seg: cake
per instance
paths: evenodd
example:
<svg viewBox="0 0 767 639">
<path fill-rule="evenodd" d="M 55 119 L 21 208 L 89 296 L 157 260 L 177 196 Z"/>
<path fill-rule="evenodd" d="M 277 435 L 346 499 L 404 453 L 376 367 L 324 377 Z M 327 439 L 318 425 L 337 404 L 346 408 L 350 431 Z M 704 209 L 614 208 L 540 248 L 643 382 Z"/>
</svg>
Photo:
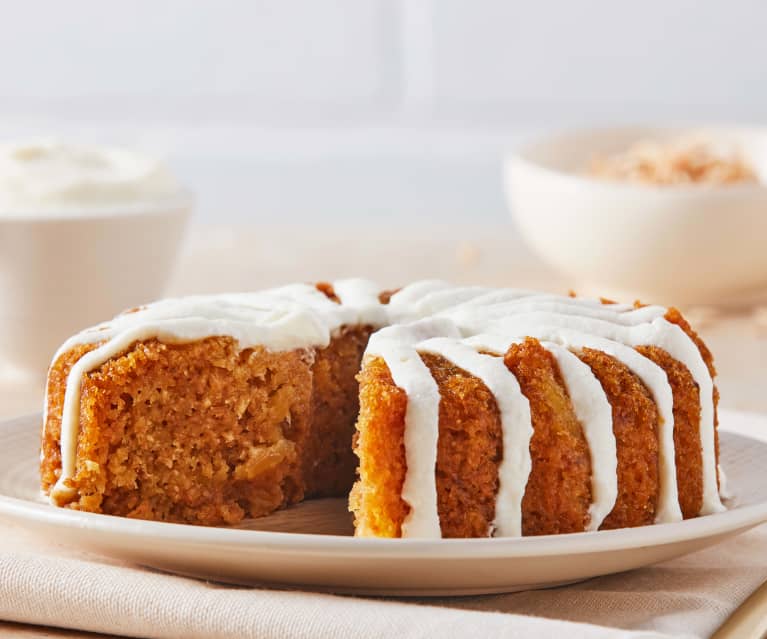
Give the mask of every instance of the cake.
<svg viewBox="0 0 767 639">
<path fill-rule="evenodd" d="M 358 536 L 432 538 L 537 535 L 598 530 L 669 522 L 720 512 L 715 373 L 711 353 L 676 309 L 505 289 L 457 287 L 438 281 L 416 282 L 396 291 L 384 291 L 372 281 L 353 279 L 315 285 L 297 284 L 258 293 L 171 298 L 132 310 L 68 339 L 55 354 L 48 376 L 41 453 L 41 487 L 55 506 L 144 519 L 207 525 L 236 524 L 315 496 L 348 496 Z"/>
</svg>

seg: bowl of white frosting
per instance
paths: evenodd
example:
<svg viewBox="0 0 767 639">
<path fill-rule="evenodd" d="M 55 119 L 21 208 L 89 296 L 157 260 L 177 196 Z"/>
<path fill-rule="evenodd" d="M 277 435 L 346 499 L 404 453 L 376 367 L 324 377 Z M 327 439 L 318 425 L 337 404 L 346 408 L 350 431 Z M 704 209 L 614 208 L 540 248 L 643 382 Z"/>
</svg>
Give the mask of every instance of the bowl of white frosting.
<svg viewBox="0 0 767 639">
<path fill-rule="evenodd" d="M 51 140 L 0 144 L 0 377 L 42 377 L 58 344 L 70 334 L 119 312 L 161 297 L 168 282 L 191 210 L 192 198 L 161 161 L 126 149 L 69 144 Z"/>
<path fill-rule="evenodd" d="M 550 136 L 526 146 L 505 161 L 503 179 L 509 204 L 517 227 L 531 248 L 545 261 L 565 275 L 578 292 L 616 298 L 679 305 L 705 304 L 726 305 L 749 304 L 767 293 L 767 250 L 763 247 L 767 236 L 767 130 L 743 127 L 626 127 L 579 131 Z"/>
</svg>

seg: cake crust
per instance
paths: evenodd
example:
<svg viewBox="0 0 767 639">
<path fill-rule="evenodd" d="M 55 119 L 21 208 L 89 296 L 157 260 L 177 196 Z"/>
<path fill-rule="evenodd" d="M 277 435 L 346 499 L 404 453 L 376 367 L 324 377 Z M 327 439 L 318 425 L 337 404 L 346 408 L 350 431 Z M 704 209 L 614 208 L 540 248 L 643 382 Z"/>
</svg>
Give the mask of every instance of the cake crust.
<svg viewBox="0 0 767 639">
<path fill-rule="evenodd" d="M 676 473 L 680 507 L 685 518 L 695 517 L 701 509 L 703 501 L 703 483 L 702 452 L 700 436 L 700 392 L 688 369 L 682 364 L 673 358 L 664 350 L 655 346 L 636 347 L 639 352 L 662 368 L 666 372 L 673 396 L 674 434 Z"/>
<path fill-rule="evenodd" d="M 370 357 L 365 360 L 359 376 L 360 410 L 354 442 L 355 452 L 359 459 L 358 478 L 350 494 L 350 506 L 355 518 L 355 536 L 400 537 L 402 533 L 402 525 L 410 510 L 409 505 L 400 497 L 407 470 L 404 440 L 405 420 L 408 399 L 406 392 L 395 385 L 387 365 L 380 357 Z"/>
<path fill-rule="evenodd" d="M 503 358 L 508 368 L 513 372 L 529 402 L 534 432 L 530 445 L 532 468 L 522 503 L 522 529 L 524 535 L 554 534 L 584 531 L 589 521 L 589 509 L 591 502 L 591 461 L 588 445 L 562 380 L 554 357 L 535 338 L 526 338 L 522 343 L 511 346 Z"/>
<path fill-rule="evenodd" d="M 593 349 L 585 348 L 579 354 L 580 359 L 588 365 L 600 383 L 611 405 L 613 421 L 613 431 L 616 441 L 618 494 L 615 505 L 601 525 L 601 530 L 646 525 L 654 523 L 659 490 L 658 446 L 658 430 L 660 417 L 649 392 L 627 366 L 608 354 Z"/>
<path fill-rule="evenodd" d="M 498 491 L 498 470 L 503 454 L 501 419 L 495 398 L 482 381 L 457 367 L 443 357 L 426 353 L 420 356 L 429 369 L 440 390 L 439 425 L 436 471 L 437 503 L 442 537 L 481 537 L 490 535 L 495 514 L 495 497 Z"/>
</svg>

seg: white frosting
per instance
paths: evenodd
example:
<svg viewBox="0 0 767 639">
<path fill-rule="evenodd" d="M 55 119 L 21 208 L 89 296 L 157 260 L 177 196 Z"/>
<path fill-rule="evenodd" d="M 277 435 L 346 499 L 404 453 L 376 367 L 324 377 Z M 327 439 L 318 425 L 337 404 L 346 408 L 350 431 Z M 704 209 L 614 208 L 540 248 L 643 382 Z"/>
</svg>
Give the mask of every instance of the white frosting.
<svg viewBox="0 0 767 639">
<path fill-rule="evenodd" d="M 428 282 L 428 286 L 420 287 L 409 287 L 405 293 L 399 292 L 392 297 L 390 308 L 394 314 L 399 313 L 401 319 L 416 318 L 433 315 L 448 308 L 452 308 L 459 304 L 466 303 L 487 294 L 491 289 L 480 287 L 443 288 L 442 282 Z M 425 290 L 427 292 L 419 297 L 413 291 L 421 292 Z"/>
<path fill-rule="evenodd" d="M 717 484 L 717 469 L 715 445 L 715 424 L 714 383 L 708 368 L 697 346 L 680 327 L 660 318 L 648 324 L 631 328 L 630 343 L 635 346 L 646 345 L 655 345 L 667 351 L 669 355 L 685 365 L 691 374 L 699 389 L 701 407 L 700 434 L 702 454 L 703 488 L 703 500 L 700 514 L 704 515 L 722 512 L 726 509 L 722 503 Z"/>
<path fill-rule="evenodd" d="M 78 344 L 103 343 L 75 363 L 69 374 L 63 407 L 61 443 L 62 473 L 50 496 L 54 503 L 62 503 L 73 497 L 64 482 L 74 476 L 81 381 L 84 376 L 138 341 L 154 338 L 175 344 L 217 335 L 234 337 L 242 348 L 260 346 L 275 351 L 324 347 L 343 325 L 389 326 L 373 333 L 366 353 L 384 358 L 395 384 L 406 391 L 408 399 L 404 439 L 408 470 L 401 496 L 411 508 L 403 527 L 403 536 L 440 537 L 435 471 L 439 420 L 439 389 L 417 353 L 435 352 L 483 381 L 496 397 L 503 429 L 504 456 L 499 468 L 499 489 L 494 526 L 497 535 L 516 535 L 521 533 L 521 503 L 530 469 L 529 444 L 532 428 L 528 403 L 501 358 L 480 354 L 478 349 L 504 353 L 510 344 L 526 336 L 539 338 L 556 359 L 591 450 L 593 499 L 589 529 L 596 529 L 613 507 L 617 493 L 615 442 L 609 403 L 591 370 L 570 352 L 589 347 L 616 357 L 641 379 L 655 401 L 660 415 L 659 440 L 660 481 L 657 522 L 681 520 L 677 491 L 673 431 L 673 396 L 665 371 L 632 348 L 641 345 L 658 345 L 687 367 L 700 389 L 704 497 L 701 515 L 723 509 L 717 488 L 714 437 L 713 381 L 696 345 L 684 331 L 664 319 L 666 309 L 655 306 L 640 308 L 510 289 L 455 287 L 440 281 L 415 282 L 395 293 L 387 306 L 378 300 L 380 287 L 368 280 L 350 279 L 332 283 L 340 305 L 309 284 L 298 284 L 256 293 L 190 297 L 157 302 L 76 335 L 59 348 L 56 357 Z"/>
<path fill-rule="evenodd" d="M 358 279 L 346 279 L 333 282 L 334 291 L 342 304 L 356 309 L 359 314 L 358 323 L 380 326 L 389 323 L 386 307 L 379 301 L 380 287 L 370 280 Z"/>
<path fill-rule="evenodd" d="M 412 283 L 396 292 L 391 296 L 389 304 L 389 312 L 394 315 L 408 316 L 416 319 L 424 315 L 413 312 L 414 305 L 418 303 L 428 295 L 437 292 L 447 292 L 449 297 L 458 294 L 448 283 L 438 280 L 426 280 Z"/>
<path fill-rule="evenodd" d="M 0 145 L 0 211 L 4 215 L 32 213 L 71 214 L 82 211 L 151 202 L 163 201 L 177 197 L 182 193 L 182 189 L 167 168 L 158 161 L 140 154 L 116 148 L 71 145 L 49 140 L 27 143 L 8 143 Z"/>
<path fill-rule="evenodd" d="M 543 346 L 554 356 L 566 387 L 576 416 L 580 422 L 591 453 L 592 487 L 592 504 L 589 511 L 590 517 L 586 530 L 597 530 L 614 506 L 618 495 L 616 442 L 613 430 L 612 408 L 602 387 L 589 366 L 564 347 L 553 343 L 543 342 Z"/>
<path fill-rule="evenodd" d="M 533 431 L 529 404 L 514 376 L 505 365 L 501 357 L 482 354 L 464 343 L 446 338 L 435 338 L 418 343 L 418 351 L 440 355 L 458 367 L 481 380 L 495 397 L 500 416 L 502 429 L 503 457 L 498 469 L 499 485 L 496 502 L 493 530 L 498 536 L 522 536 L 522 501 L 532 465 L 529 447 Z"/>
<path fill-rule="evenodd" d="M 537 296 L 525 295 L 516 299 L 481 307 L 481 312 L 477 313 L 477 307 L 470 303 L 443 310 L 438 315 L 448 317 L 459 325 L 463 331 L 473 334 L 489 328 L 494 322 L 503 321 L 510 317 L 532 314 L 545 315 L 557 315 L 576 318 L 584 325 L 583 321 L 600 320 L 623 326 L 633 326 L 646 323 L 664 315 L 667 310 L 656 306 L 637 309 L 625 309 L 585 304 L 583 300 L 550 296 Z"/>
</svg>

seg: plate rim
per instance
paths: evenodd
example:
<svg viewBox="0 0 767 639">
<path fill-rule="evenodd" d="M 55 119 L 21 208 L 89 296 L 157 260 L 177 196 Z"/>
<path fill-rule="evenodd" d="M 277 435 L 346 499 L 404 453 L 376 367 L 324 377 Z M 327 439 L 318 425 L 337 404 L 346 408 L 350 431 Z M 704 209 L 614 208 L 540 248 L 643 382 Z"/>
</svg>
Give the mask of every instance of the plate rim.
<svg viewBox="0 0 767 639">
<path fill-rule="evenodd" d="M 83 530 L 103 535 L 105 539 L 128 536 L 135 540 L 149 537 L 186 546 L 206 546 L 214 544 L 242 551 L 247 549 L 280 553 L 331 556 L 335 558 L 360 556 L 361 552 L 367 558 L 395 559 L 422 558 L 460 560 L 554 556 L 566 553 L 600 553 L 672 544 L 713 537 L 754 527 L 767 520 L 767 500 L 717 513 L 679 522 L 656 524 L 634 528 L 524 537 L 477 538 L 463 539 L 390 539 L 201 526 L 134 519 L 60 508 L 0 493 L 0 518 L 13 521 L 24 528 L 40 524 L 49 528 L 61 527 Z M 0 421 L 0 439 L 4 430 L 40 418 L 39 412 Z M 766 440 L 722 425 L 719 432 L 767 445 Z M 734 415 L 767 421 L 767 415 L 734 411 L 721 411 L 726 415 Z"/>
</svg>

